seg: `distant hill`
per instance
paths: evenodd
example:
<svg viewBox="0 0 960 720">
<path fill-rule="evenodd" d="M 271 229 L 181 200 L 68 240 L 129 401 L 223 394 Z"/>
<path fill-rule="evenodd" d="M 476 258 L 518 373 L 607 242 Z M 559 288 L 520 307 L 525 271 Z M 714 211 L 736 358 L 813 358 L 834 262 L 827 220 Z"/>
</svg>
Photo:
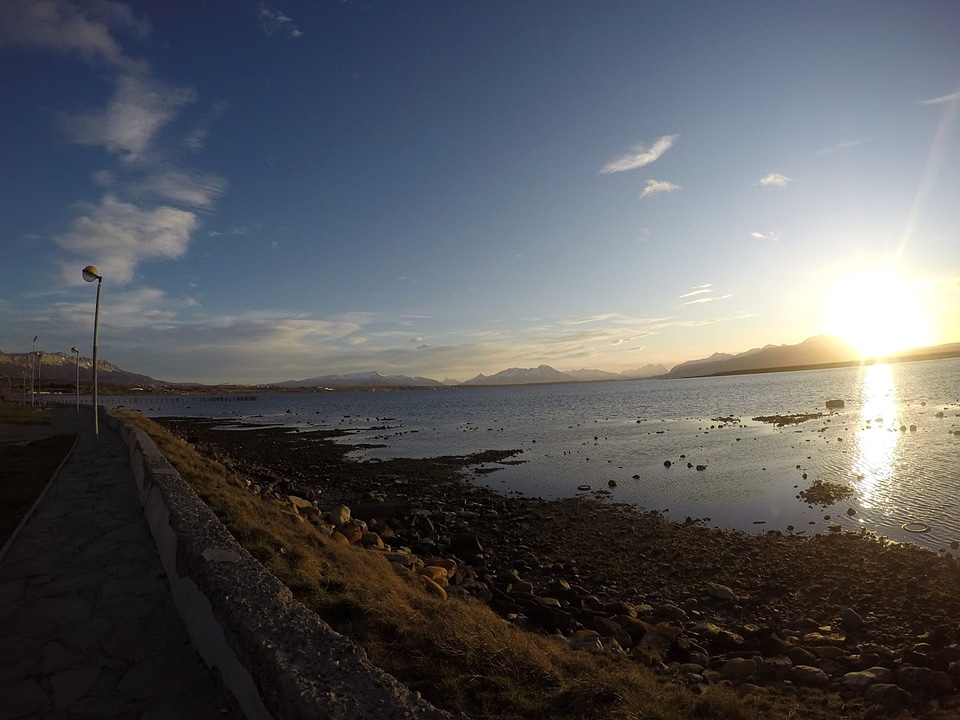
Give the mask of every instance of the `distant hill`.
<svg viewBox="0 0 960 720">
<path fill-rule="evenodd" d="M 76 377 L 76 357 L 71 353 L 48 353 L 44 352 L 41 357 L 40 378 L 42 386 L 49 382 L 67 382 L 74 384 Z M 104 384 L 130 385 L 134 386 L 165 385 L 169 384 L 145 375 L 127 371 L 106 361 L 98 359 L 98 382 Z M 31 353 L 9 353 L 0 352 L 0 377 L 16 380 L 25 378 L 29 382 L 31 371 Z M 92 382 L 92 359 L 81 356 L 79 360 L 80 378 L 82 384 Z"/>
<path fill-rule="evenodd" d="M 635 369 L 623 371 L 619 373 L 619 379 L 638 379 L 655 377 L 667 374 L 667 368 L 661 364 L 649 364 Z"/>
<path fill-rule="evenodd" d="M 826 335 L 817 335 L 795 345 L 768 346 L 756 348 L 734 355 L 716 353 L 707 358 L 689 361 L 676 365 L 666 374 L 666 378 L 680 378 L 706 376 L 721 373 L 731 373 L 774 368 L 781 368 L 857 361 L 861 358 L 859 352 L 838 338 Z"/>
<path fill-rule="evenodd" d="M 558 371 L 550 366 L 542 364 L 536 368 L 510 368 L 489 376 L 480 374 L 462 384 L 474 386 L 481 385 L 507 385 L 576 382 L 576 378 L 572 377 L 568 374 Z"/>
<path fill-rule="evenodd" d="M 462 383 L 449 377 L 440 382 L 430 378 L 399 375 L 384 376 L 378 372 L 368 372 L 324 375 L 300 380 L 292 380 L 275 383 L 265 386 L 290 388 L 303 387 L 355 388 L 382 387 L 442 387 L 465 386 L 493 386 L 533 384 L 587 382 L 632 379 L 665 375 L 667 369 L 661 365 L 650 365 L 620 373 L 616 373 L 593 369 L 584 369 L 562 372 L 548 365 L 541 365 L 535 368 L 510 368 L 489 376 L 481 374 Z"/>
<path fill-rule="evenodd" d="M 293 380 L 274 383 L 268 386 L 281 387 L 333 387 L 338 388 L 355 387 L 441 387 L 443 384 L 436 380 L 422 377 L 411 377 L 403 375 L 395 375 L 385 376 L 375 371 L 346 374 L 337 374 L 320 376 L 299 380 Z"/>
</svg>

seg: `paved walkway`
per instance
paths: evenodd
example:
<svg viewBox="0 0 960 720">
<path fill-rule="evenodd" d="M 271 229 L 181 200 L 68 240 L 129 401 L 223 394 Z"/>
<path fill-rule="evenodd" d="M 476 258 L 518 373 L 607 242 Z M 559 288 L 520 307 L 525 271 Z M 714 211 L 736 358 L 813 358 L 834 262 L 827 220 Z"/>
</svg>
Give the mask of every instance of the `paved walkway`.
<svg viewBox="0 0 960 720">
<path fill-rule="evenodd" d="M 176 611 L 158 555 L 137 499 L 125 445 L 110 427 L 101 425 L 99 442 L 93 436 L 91 414 L 58 411 L 52 429 L 58 432 L 80 432 L 79 442 L 37 510 L 11 546 L 0 567 L 0 719 L 105 718 L 146 720 L 228 718 L 211 676 L 193 646 Z"/>
</svg>

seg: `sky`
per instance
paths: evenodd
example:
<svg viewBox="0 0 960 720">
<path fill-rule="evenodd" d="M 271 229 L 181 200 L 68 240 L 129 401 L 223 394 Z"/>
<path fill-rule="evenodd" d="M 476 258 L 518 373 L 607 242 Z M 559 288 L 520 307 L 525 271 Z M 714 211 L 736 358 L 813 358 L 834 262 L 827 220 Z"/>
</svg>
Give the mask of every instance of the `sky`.
<svg viewBox="0 0 960 720">
<path fill-rule="evenodd" d="M 126 369 L 170 381 L 261 383 L 364 371 L 464 380 L 510 367 L 596 368 L 617 371 L 802 340 L 828 330 L 844 335 L 888 333 L 899 345 L 960 342 L 960 3 L 954 1 L 732 2 L 355 0 L 152 2 L 4 0 L 0 4 L 0 225 L 0 352 L 40 351 L 91 354 L 96 287 L 81 278 L 82 267 L 95 264 L 102 277 L 99 356 Z"/>
</svg>

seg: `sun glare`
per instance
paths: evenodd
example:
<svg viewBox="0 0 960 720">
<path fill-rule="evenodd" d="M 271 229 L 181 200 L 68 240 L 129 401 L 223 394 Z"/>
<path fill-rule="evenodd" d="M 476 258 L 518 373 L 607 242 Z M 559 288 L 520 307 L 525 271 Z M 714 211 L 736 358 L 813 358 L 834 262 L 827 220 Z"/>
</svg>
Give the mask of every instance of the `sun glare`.
<svg viewBox="0 0 960 720">
<path fill-rule="evenodd" d="M 931 324 L 929 317 L 924 309 L 915 286 L 901 278 L 891 270 L 878 272 L 865 272 L 841 278 L 831 288 L 827 296 L 823 332 L 839 337 L 861 353 L 863 357 L 879 357 L 905 349 L 932 344 Z"/>
</svg>

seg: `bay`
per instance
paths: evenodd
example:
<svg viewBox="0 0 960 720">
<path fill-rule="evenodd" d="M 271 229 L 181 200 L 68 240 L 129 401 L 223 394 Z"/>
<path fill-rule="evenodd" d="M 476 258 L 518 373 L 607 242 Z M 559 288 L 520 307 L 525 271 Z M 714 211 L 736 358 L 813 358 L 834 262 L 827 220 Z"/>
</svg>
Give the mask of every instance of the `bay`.
<svg viewBox="0 0 960 720">
<path fill-rule="evenodd" d="M 712 525 L 752 531 L 824 532 L 833 523 L 847 530 L 863 529 L 949 553 L 960 534 L 960 363 L 960 359 L 726 377 L 523 386 L 352 392 L 258 393 L 255 400 L 242 402 L 197 398 L 107 397 L 104 404 L 131 407 L 152 416 L 183 415 L 230 418 L 256 424 L 278 424 L 302 429 L 337 428 L 352 431 L 343 442 L 377 445 L 357 452 L 364 460 L 465 454 L 494 449 L 522 450 L 510 460 L 475 467 L 474 481 L 506 493 L 553 498 L 585 495 L 662 511 L 677 520 L 696 519 Z M 853 496 L 831 506 L 810 506 L 797 495 L 816 481 L 849 485 Z M 779 427 L 752 418 L 800 413 L 825 415 L 799 424 Z M 845 408 L 829 412 L 824 405 L 828 399 L 843 399 Z"/>
</svg>

